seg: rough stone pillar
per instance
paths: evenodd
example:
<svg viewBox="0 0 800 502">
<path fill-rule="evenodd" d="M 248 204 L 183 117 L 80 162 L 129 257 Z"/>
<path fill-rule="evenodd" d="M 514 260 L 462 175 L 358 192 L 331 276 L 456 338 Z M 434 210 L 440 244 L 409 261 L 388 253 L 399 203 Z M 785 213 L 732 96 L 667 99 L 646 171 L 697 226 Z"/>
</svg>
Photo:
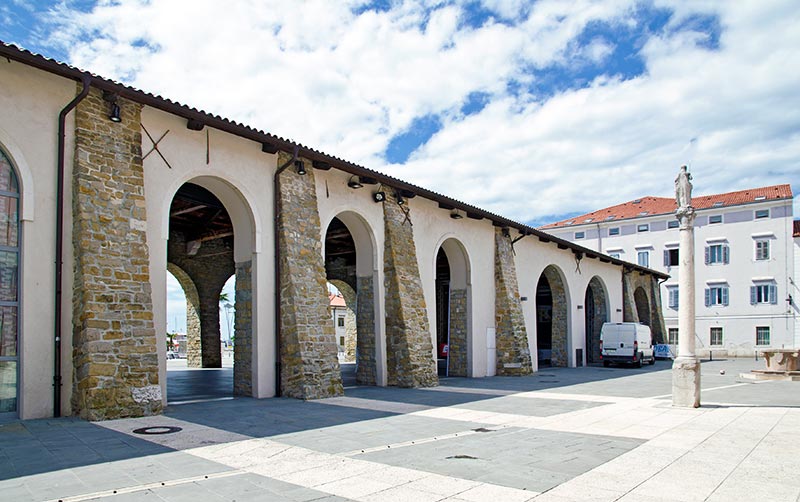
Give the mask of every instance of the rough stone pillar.
<svg viewBox="0 0 800 502">
<path fill-rule="evenodd" d="M 203 368 L 222 368 L 220 317 L 219 313 L 220 305 L 219 298 L 223 285 L 204 283 L 199 283 L 198 287 L 200 311 L 201 339 L 202 354 L 201 357 Z"/>
<path fill-rule="evenodd" d="M 374 297 L 373 276 L 357 278 L 356 322 L 357 326 L 357 355 L 356 380 L 359 385 L 377 385 L 377 374 L 375 330 Z"/>
<path fill-rule="evenodd" d="M 695 354 L 695 288 L 694 265 L 694 234 L 693 223 L 695 216 L 694 209 L 690 206 L 678 209 L 680 243 L 679 248 L 679 289 L 680 293 L 679 310 L 679 339 L 678 356 L 673 363 L 672 380 L 672 398 L 673 406 L 682 407 L 700 407 L 700 363 Z"/>
<path fill-rule="evenodd" d="M 75 257 L 73 303 L 73 347 L 74 383 L 71 403 L 75 414 L 89 420 L 98 420 L 158 414 L 163 409 L 158 374 L 158 358 L 150 288 L 143 170 L 141 152 L 140 105 L 119 98 L 122 122 L 115 123 L 108 120 L 109 103 L 103 100 L 101 91 L 92 90 L 76 109 L 75 156 L 73 179 L 73 241 Z"/>
<path fill-rule="evenodd" d="M 629 269 L 624 269 L 622 281 L 623 289 L 623 322 L 634 322 L 638 323 L 639 319 L 634 296 L 635 286 L 633 283 L 633 272 Z"/>
<path fill-rule="evenodd" d="M 201 353 L 201 336 L 200 311 L 199 295 L 192 279 L 183 269 L 172 263 L 167 263 L 167 270 L 174 276 L 181 286 L 184 292 L 186 299 L 186 324 L 187 328 L 186 333 L 187 338 L 186 343 L 186 347 L 187 367 L 198 368 L 202 366 Z"/>
<path fill-rule="evenodd" d="M 658 344 L 666 343 L 667 339 L 663 313 L 660 287 L 656 277 L 650 276 L 650 288 L 649 295 L 651 299 L 651 311 L 650 315 L 651 321 L 651 331 L 654 342 Z"/>
<path fill-rule="evenodd" d="M 310 161 L 305 160 L 306 175 L 299 175 L 292 165 L 279 176 L 278 191 L 279 202 L 278 227 L 281 302 L 280 307 L 281 324 L 281 385 L 283 395 L 303 399 L 313 399 L 343 395 L 343 389 L 334 329 L 328 310 L 329 303 L 325 268 L 320 238 L 321 232 L 313 170 Z M 278 164 L 282 165 L 291 160 L 291 156 L 281 152 L 278 157 Z"/>
<path fill-rule="evenodd" d="M 387 364 L 387 379 L 389 385 L 403 387 L 428 387 L 438 385 L 437 367 L 434 359 L 430 329 L 417 260 L 412 224 L 408 206 L 399 205 L 393 193 L 387 192 L 383 205 L 385 228 L 385 264 Z"/>
<path fill-rule="evenodd" d="M 236 264 L 235 295 L 234 368 L 234 395 L 245 396 L 252 396 L 252 261 Z"/>
<path fill-rule="evenodd" d="M 450 303 L 449 310 L 450 314 L 449 325 L 449 340 L 448 365 L 449 363 L 448 375 L 453 376 L 464 377 L 468 376 L 468 363 L 467 359 L 468 351 L 467 342 L 467 289 L 450 290 Z"/>
<path fill-rule="evenodd" d="M 497 367 L 497 376 L 526 375 L 532 373 L 532 365 L 524 319 L 519 301 L 518 285 L 511 240 L 499 226 L 495 231 L 495 300 Z"/>
</svg>

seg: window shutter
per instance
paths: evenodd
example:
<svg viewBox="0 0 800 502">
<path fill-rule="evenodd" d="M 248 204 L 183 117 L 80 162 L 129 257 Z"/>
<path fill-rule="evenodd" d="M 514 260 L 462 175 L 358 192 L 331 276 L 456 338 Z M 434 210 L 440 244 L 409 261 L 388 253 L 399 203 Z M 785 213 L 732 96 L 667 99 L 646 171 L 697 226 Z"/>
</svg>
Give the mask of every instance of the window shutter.
<svg viewBox="0 0 800 502">
<path fill-rule="evenodd" d="M 670 266 L 669 255 L 669 250 L 667 250 L 665 249 L 663 253 L 664 265 L 666 267 Z"/>
<path fill-rule="evenodd" d="M 728 265 L 729 261 L 729 246 L 727 245 L 723 245 L 722 249 L 723 253 L 723 263 Z"/>
<path fill-rule="evenodd" d="M 777 286 L 775 285 L 770 285 L 769 288 L 769 300 L 772 305 L 777 304 Z"/>
<path fill-rule="evenodd" d="M 757 302 L 757 287 L 755 286 L 751 286 L 750 289 L 750 304 L 754 306 Z"/>
<path fill-rule="evenodd" d="M 722 304 L 723 306 L 727 306 L 729 305 L 728 292 L 728 287 L 723 287 L 722 289 L 721 287 L 722 299 Z"/>
<path fill-rule="evenodd" d="M 706 288 L 705 291 L 705 306 L 707 307 L 711 305 L 711 292 L 710 288 Z"/>
<path fill-rule="evenodd" d="M 764 241 L 763 246 L 762 255 L 764 260 L 769 260 L 770 256 L 770 246 L 769 241 Z"/>
<path fill-rule="evenodd" d="M 677 309 L 679 306 L 679 290 L 677 287 L 674 291 L 674 304 Z"/>
<path fill-rule="evenodd" d="M 705 248 L 705 263 L 707 266 L 710 262 L 710 248 L 711 247 L 707 246 Z"/>
</svg>

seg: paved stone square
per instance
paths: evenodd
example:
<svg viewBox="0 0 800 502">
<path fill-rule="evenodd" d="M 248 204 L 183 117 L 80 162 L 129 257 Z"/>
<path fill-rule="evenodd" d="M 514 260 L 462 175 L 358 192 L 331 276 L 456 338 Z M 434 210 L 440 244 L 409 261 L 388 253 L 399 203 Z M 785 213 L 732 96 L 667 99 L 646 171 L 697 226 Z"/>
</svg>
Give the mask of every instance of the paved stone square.
<svg viewBox="0 0 800 502">
<path fill-rule="evenodd" d="M 670 361 L 660 361 L 650 368 L 545 368 L 531 376 L 473 379 L 449 378 L 433 389 L 406 389 L 345 386 L 345 396 L 313 401 L 286 399 L 220 399 L 220 382 L 230 382 L 226 369 L 211 373 L 198 393 L 215 401 L 193 402 L 185 392 L 179 404 L 169 404 L 163 416 L 92 423 L 73 418 L 13 422 L 0 425 L 0 499 L 19 501 L 147 500 L 158 501 L 338 500 L 371 501 L 558 501 L 581 500 L 663 501 L 798 500 L 800 496 L 800 459 L 795 448 L 800 422 L 800 384 L 789 382 L 744 382 L 738 373 L 763 366 L 763 361 L 731 359 L 702 363 L 703 405 L 700 409 L 677 409 L 670 406 Z M 181 427 L 179 432 L 157 435 L 135 434 L 134 429 L 158 426 Z M 173 375 L 186 386 L 193 380 L 187 372 Z"/>
</svg>

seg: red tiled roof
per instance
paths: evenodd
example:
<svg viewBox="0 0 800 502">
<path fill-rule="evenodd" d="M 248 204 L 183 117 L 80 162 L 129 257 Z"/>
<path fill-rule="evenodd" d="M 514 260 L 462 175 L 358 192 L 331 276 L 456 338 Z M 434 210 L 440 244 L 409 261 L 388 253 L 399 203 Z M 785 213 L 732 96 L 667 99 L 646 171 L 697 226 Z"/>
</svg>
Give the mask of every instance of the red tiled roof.
<svg viewBox="0 0 800 502">
<path fill-rule="evenodd" d="M 343 297 L 341 295 L 329 294 L 330 307 L 339 307 L 344 308 L 346 307 L 346 303 Z"/>
<path fill-rule="evenodd" d="M 800 237 L 800 220 L 794 220 L 793 225 L 793 237 Z"/>
<path fill-rule="evenodd" d="M 540 229 L 545 229 L 624 219 L 672 213 L 677 209 L 676 199 L 671 198 L 647 196 L 617 205 L 609 207 L 540 227 Z M 793 195 L 789 184 L 771 186 L 704 196 L 696 196 L 692 198 L 692 205 L 697 209 L 706 209 L 714 207 L 726 207 L 768 200 L 791 199 Z"/>
</svg>

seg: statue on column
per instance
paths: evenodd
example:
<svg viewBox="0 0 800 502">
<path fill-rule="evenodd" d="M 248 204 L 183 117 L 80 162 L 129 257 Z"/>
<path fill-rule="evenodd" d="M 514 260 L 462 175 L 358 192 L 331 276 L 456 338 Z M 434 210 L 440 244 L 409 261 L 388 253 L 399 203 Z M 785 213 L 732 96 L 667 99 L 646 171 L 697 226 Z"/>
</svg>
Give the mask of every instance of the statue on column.
<svg viewBox="0 0 800 502">
<path fill-rule="evenodd" d="M 675 188 L 677 207 L 676 214 L 682 226 L 688 224 L 687 217 L 694 215 L 694 209 L 691 205 L 691 191 L 692 193 L 691 175 L 687 170 L 687 166 L 683 165 L 680 170 L 675 180 Z"/>
</svg>

